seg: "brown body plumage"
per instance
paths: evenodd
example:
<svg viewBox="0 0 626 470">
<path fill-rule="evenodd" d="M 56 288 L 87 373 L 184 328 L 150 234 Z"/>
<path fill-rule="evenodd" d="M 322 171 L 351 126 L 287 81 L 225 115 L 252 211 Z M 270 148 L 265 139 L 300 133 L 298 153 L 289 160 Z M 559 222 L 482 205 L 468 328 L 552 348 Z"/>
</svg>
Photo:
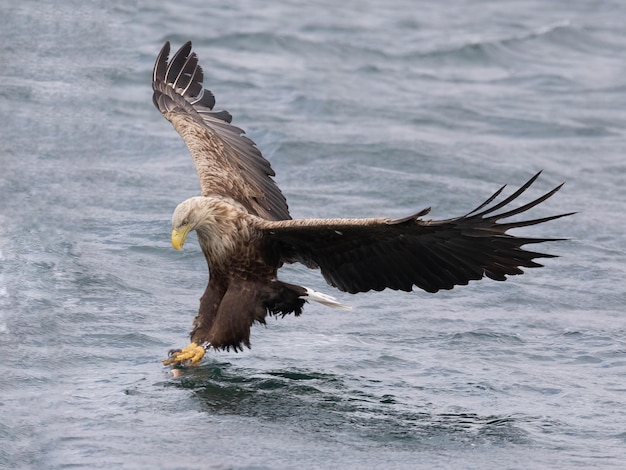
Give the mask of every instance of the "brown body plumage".
<svg viewBox="0 0 626 470">
<path fill-rule="evenodd" d="M 283 263 L 299 262 L 311 268 L 318 268 L 329 284 L 343 291 L 354 293 L 388 288 L 409 291 L 415 286 L 431 293 L 486 277 L 504 281 L 507 275 L 523 274 L 522 268 L 542 266 L 533 259 L 553 256 L 524 249 L 524 245 L 545 242 L 554 239 L 517 237 L 506 233 L 510 229 L 542 223 L 568 214 L 515 222 L 499 222 L 528 210 L 552 196 L 561 186 L 522 206 L 500 212 L 527 190 L 540 174 L 534 176 L 516 192 L 499 202 L 495 202 L 504 187 L 473 211 L 463 216 L 446 220 L 423 220 L 429 208 L 406 218 L 326 219 L 291 220 L 284 196 L 271 178 L 275 174 L 252 141 L 244 136 L 242 130 L 230 124 L 232 116 L 224 111 L 212 111 L 215 101 L 211 92 L 202 88 L 203 72 L 188 42 L 168 62 L 169 46 L 167 42 L 156 60 L 153 78 L 154 103 L 180 134 L 190 151 L 200 180 L 202 194 L 180 204 L 174 211 L 172 244 L 180 249 L 189 231 L 195 229 L 210 270 L 209 283 L 200 303 L 191 336 L 193 343 L 223 349 L 249 347 L 250 326 L 256 321 L 263 323 L 267 314 L 300 314 L 305 300 L 314 300 L 336 307 L 343 307 L 329 297 L 306 288 L 277 281 L 277 271 Z"/>
</svg>

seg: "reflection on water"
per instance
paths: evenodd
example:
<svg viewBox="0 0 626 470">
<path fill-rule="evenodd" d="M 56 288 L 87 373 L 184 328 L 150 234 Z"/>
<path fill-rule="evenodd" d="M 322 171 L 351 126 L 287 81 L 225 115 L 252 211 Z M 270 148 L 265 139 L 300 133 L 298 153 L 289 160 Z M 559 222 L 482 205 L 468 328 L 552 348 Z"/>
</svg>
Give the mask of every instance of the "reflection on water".
<svg viewBox="0 0 626 470">
<path fill-rule="evenodd" d="M 347 386 L 342 377 L 305 370 L 281 370 L 250 376 L 250 371 L 237 368 L 228 363 L 211 363 L 192 369 L 181 369 L 180 377 L 165 383 L 165 387 L 175 387 L 193 391 L 193 397 L 209 415 L 233 415 L 284 424 L 306 433 L 328 433 L 332 435 L 341 435 L 342 439 L 366 445 L 437 446 L 448 445 L 457 446 L 520 444 L 527 442 L 531 439 L 521 426 L 528 418 L 509 416 L 482 416 L 471 413 L 430 413 L 426 404 L 424 410 L 398 402 L 396 398 L 390 395 L 376 396 Z"/>
</svg>

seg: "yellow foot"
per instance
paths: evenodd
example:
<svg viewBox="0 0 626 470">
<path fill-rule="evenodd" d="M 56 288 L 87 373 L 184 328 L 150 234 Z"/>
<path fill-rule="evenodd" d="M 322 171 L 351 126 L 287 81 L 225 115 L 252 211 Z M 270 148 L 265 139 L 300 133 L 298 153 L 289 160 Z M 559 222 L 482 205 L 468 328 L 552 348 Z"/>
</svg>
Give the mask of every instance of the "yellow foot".
<svg viewBox="0 0 626 470">
<path fill-rule="evenodd" d="M 174 350 L 169 352 L 169 358 L 163 361 L 163 365 L 168 366 L 168 365 L 175 366 L 193 366 L 198 365 L 205 354 L 205 348 L 201 345 L 197 345 L 196 343 L 192 343 L 181 350 Z"/>
</svg>

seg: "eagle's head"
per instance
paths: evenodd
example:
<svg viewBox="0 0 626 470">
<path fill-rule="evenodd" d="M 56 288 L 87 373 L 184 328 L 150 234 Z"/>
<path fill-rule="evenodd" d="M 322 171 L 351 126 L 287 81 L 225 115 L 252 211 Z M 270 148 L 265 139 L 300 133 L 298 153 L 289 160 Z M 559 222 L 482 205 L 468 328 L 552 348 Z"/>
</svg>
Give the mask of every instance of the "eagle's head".
<svg viewBox="0 0 626 470">
<path fill-rule="evenodd" d="M 178 250 L 182 249 L 188 234 L 197 227 L 200 222 L 200 206 L 202 205 L 199 197 L 194 197 L 184 201 L 177 206 L 172 217 L 172 231 L 171 242 L 173 247 Z"/>
<path fill-rule="evenodd" d="M 209 258 L 220 257 L 227 251 L 232 250 L 238 239 L 248 231 L 242 226 L 243 218 L 242 209 L 235 203 L 220 197 L 210 197 L 198 196 L 187 199 L 177 206 L 172 217 L 172 231 L 171 242 L 173 247 L 178 250 L 182 248 L 190 231 L 196 230 L 200 246 Z"/>
</svg>

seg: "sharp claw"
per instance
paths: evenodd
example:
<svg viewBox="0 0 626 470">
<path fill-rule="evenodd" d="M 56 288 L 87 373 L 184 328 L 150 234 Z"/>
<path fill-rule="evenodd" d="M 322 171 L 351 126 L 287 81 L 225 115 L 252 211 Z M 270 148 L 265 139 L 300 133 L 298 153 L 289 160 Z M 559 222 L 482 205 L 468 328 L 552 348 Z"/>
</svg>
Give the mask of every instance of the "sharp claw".
<svg viewBox="0 0 626 470">
<path fill-rule="evenodd" d="M 197 365 L 203 357 L 205 353 L 205 349 L 202 345 L 200 346 L 195 343 L 192 343 L 181 350 L 170 350 L 168 354 L 169 358 L 163 361 L 163 365 L 182 366 L 190 365 L 191 366 Z"/>
</svg>

